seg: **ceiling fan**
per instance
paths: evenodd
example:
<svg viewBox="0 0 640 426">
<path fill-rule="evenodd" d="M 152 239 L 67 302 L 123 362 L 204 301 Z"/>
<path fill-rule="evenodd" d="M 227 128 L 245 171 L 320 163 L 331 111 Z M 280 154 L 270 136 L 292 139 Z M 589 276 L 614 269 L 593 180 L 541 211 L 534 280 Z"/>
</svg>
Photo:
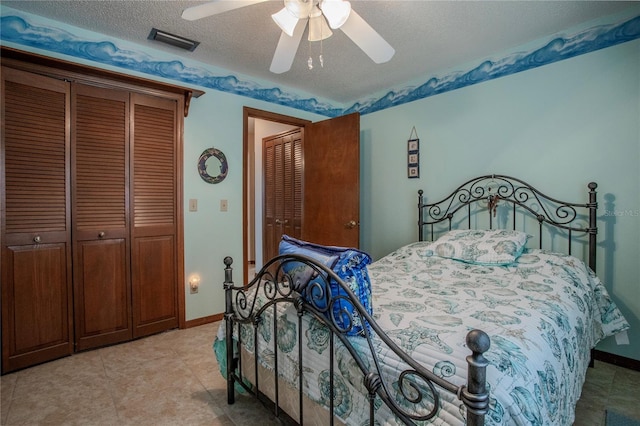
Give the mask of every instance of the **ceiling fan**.
<svg viewBox="0 0 640 426">
<path fill-rule="evenodd" d="M 383 63 L 389 61 L 395 53 L 394 48 L 381 37 L 365 20 L 352 9 L 349 1 L 343 0 L 284 0 L 284 8 L 271 16 L 282 31 L 270 68 L 271 72 L 279 74 L 290 70 L 299 45 L 307 25 L 309 24 L 308 41 L 317 41 L 325 39 L 332 35 L 331 29 L 340 29 L 376 63 Z M 188 20 L 196 20 L 268 0 L 213 0 L 213 1 L 185 9 L 182 14 L 182 18 Z"/>
</svg>

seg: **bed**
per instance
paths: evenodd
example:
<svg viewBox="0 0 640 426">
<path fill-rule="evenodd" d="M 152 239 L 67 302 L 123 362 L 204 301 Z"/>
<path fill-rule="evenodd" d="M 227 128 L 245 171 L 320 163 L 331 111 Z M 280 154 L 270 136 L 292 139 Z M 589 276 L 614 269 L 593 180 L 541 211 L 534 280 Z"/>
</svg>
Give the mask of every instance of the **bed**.
<svg viewBox="0 0 640 426">
<path fill-rule="evenodd" d="M 402 424 L 467 425 L 572 425 L 593 346 L 603 339 L 630 327 L 595 274 L 597 226 L 596 183 L 589 183 L 583 203 L 564 202 L 551 198 L 517 178 L 500 175 L 487 175 L 468 180 L 438 202 L 427 202 L 421 190 L 418 196 L 418 241 L 402 247 L 372 263 L 369 255 L 357 249 L 321 246 L 283 236 L 280 255 L 270 260 L 249 284 L 236 286 L 233 281 L 231 257 L 225 258 L 225 316 L 213 346 L 227 384 L 228 404 L 234 403 L 237 391 L 256 396 L 269 405 L 277 416 L 299 424 L 397 425 Z"/>
</svg>

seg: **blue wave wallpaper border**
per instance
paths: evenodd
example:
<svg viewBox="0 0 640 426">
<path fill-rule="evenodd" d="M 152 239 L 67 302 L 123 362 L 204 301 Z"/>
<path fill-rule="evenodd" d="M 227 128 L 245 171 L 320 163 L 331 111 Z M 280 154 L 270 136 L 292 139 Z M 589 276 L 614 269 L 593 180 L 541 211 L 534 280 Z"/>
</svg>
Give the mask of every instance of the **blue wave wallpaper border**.
<svg viewBox="0 0 640 426">
<path fill-rule="evenodd" d="M 431 77 L 424 84 L 391 91 L 380 97 L 357 102 L 345 109 L 314 98 L 304 98 L 275 87 L 269 88 L 250 81 L 244 81 L 233 75 L 219 76 L 202 67 L 191 67 L 178 60 L 159 61 L 145 53 L 121 48 L 113 41 L 86 41 L 63 29 L 33 24 L 20 16 L 8 14 L 0 18 L 0 29 L 1 39 L 14 43 L 142 73 L 273 103 L 330 117 L 356 112 L 364 115 L 475 84 L 527 70 L 640 38 L 640 15 L 620 23 L 599 26 L 582 31 L 570 37 L 557 37 L 542 47 L 528 52 L 521 52 L 509 55 L 499 60 L 486 60 L 467 72 L 454 72 L 439 78 Z"/>
<path fill-rule="evenodd" d="M 640 15 L 621 23 L 595 27 L 566 38 L 559 37 L 552 40 L 543 47 L 528 53 L 516 53 L 497 61 L 486 60 L 468 72 L 453 73 L 442 78 L 431 78 L 420 86 L 407 88 L 397 91 L 391 91 L 382 97 L 365 102 L 356 103 L 349 108 L 345 109 L 343 113 L 359 112 L 363 115 L 472 85 L 556 62 L 640 38 Z"/>
<path fill-rule="evenodd" d="M 278 88 L 266 88 L 254 82 L 241 80 L 234 75 L 218 76 L 201 67 L 190 67 L 178 60 L 163 61 L 154 59 L 146 53 L 120 48 L 114 41 L 89 41 L 80 39 L 66 30 L 31 23 L 21 16 L 7 14 L 0 18 L 0 32 L 2 40 L 86 60 L 181 82 L 200 86 L 282 105 L 331 117 L 342 115 L 343 108 L 312 98 L 302 98 Z"/>
</svg>

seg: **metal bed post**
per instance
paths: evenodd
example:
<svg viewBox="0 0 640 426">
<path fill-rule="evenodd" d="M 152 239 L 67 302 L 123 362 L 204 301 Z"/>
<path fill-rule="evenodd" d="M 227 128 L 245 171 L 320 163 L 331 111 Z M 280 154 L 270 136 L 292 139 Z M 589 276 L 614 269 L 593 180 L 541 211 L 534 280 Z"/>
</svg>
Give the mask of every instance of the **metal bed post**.
<svg viewBox="0 0 640 426">
<path fill-rule="evenodd" d="M 589 192 L 589 202 L 587 206 L 589 209 L 589 227 L 588 231 L 589 235 L 589 267 L 596 273 L 596 267 L 597 223 L 597 201 L 596 197 L 597 193 L 596 191 L 597 185 L 594 181 L 588 184 Z"/>
<path fill-rule="evenodd" d="M 597 202 L 596 193 L 597 183 L 593 182 L 588 183 L 589 193 L 589 202 L 587 206 L 589 210 L 589 220 L 588 233 L 589 237 L 588 258 L 588 264 L 590 269 L 595 273 L 596 271 L 596 256 L 597 234 Z M 590 356 L 589 367 L 595 367 L 595 348 L 590 350 Z"/>
<path fill-rule="evenodd" d="M 224 258 L 225 270 L 225 280 L 223 285 L 225 292 L 225 316 L 224 314 L 226 330 L 226 357 L 227 361 L 226 365 L 227 383 L 227 398 L 228 404 L 233 404 L 235 401 L 235 374 L 233 371 L 233 355 L 234 351 L 233 332 L 233 314 L 232 291 L 233 287 L 232 272 L 232 267 L 233 259 L 228 256 Z"/>
<path fill-rule="evenodd" d="M 484 426 L 484 421 L 485 415 L 488 411 L 489 397 L 486 387 L 486 368 L 490 362 L 482 355 L 490 348 L 490 338 L 486 333 L 480 330 L 473 330 L 468 333 L 466 338 L 467 346 L 473 353 L 465 358 L 468 364 L 467 385 L 466 390 L 463 390 L 463 401 L 467 408 L 467 426 Z"/>
<path fill-rule="evenodd" d="M 424 241 L 423 228 L 423 221 L 424 217 L 423 210 L 423 190 L 419 190 L 418 193 L 419 194 L 418 201 L 418 231 L 419 235 L 418 237 L 418 241 Z"/>
</svg>

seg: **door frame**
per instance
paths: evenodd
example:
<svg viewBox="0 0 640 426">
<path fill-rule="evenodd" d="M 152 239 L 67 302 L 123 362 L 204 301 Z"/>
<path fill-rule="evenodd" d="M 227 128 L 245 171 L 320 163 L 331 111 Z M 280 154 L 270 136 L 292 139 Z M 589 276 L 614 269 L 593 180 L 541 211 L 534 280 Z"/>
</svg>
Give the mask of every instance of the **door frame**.
<svg viewBox="0 0 640 426">
<path fill-rule="evenodd" d="M 249 213 L 247 204 L 247 200 L 249 184 L 247 177 L 250 168 L 248 152 L 250 146 L 249 142 L 249 119 L 256 119 L 276 122 L 293 126 L 305 128 L 312 123 L 312 121 L 285 115 L 244 106 L 243 109 L 243 151 L 242 155 L 243 169 L 242 181 L 243 185 L 242 195 L 243 199 L 242 204 L 242 216 L 243 230 L 242 234 L 243 242 L 242 264 L 243 274 L 243 283 L 249 282 L 249 274 L 248 259 L 249 249 L 247 241 L 248 237 L 248 229 L 247 225 L 249 218 Z"/>
</svg>

